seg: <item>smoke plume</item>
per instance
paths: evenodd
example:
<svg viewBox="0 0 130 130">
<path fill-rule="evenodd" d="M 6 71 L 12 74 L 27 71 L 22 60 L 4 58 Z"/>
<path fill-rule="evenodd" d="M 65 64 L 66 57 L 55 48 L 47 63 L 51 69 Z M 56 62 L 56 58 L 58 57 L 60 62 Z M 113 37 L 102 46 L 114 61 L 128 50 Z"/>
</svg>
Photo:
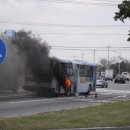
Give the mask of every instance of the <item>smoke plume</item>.
<svg viewBox="0 0 130 130">
<path fill-rule="evenodd" d="M 4 61 L 0 66 L 0 90 L 14 90 L 12 91 L 17 92 L 18 85 L 17 80 L 18 82 L 18 76 L 19 78 L 21 74 L 22 75 L 24 71 L 24 61 L 21 61 L 21 59 L 17 54 L 17 48 L 11 44 L 10 39 L 4 36 L 2 38 L 5 42 L 7 50 L 7 53 Z"/>
<path fill-rule="evenodd" d="M 49 51 L 49 47 L 46 42 L 41 42 L 41 40 L 40 39 L 36 39 L 31 37 L 31 32 L 25 33 L 27 32 L 21 31 L 20 30 L 12 40 L 12 44 L 16 46 L 18 50 L 18 53 L 23 60 L 25 61 L 25 65 L 27 70 L 30 70 L 37 80 L 43 80 L 43 78 L 46 78 L 49 73 L 50 69 L 50 64 Z"/>
<path fill-rule="evenodd" d="M 49 55 L 50 48 L 46 42 L 42 42 L 41 39 L 40 39 L 33 37 L 32 32 L 18 31 L 15 36 L 7 40 L 6 39 L 7 47 L 7 54 L 6 59 L 2 65 L 0 65 L 0 73 L 1 71 L 0 80 L 0 87 L 15 86 L 17 85 L 18 77 L 28 71 L 30 71 L 34 76 L 37 81 L 42 81 L 52 79 L 50 78 L 55 77 L 61 86 L 64 86 L 64 80 L 65 72 L 62 65 L 59 63 L 57 58 L 50 58 Z"/>
</svg>

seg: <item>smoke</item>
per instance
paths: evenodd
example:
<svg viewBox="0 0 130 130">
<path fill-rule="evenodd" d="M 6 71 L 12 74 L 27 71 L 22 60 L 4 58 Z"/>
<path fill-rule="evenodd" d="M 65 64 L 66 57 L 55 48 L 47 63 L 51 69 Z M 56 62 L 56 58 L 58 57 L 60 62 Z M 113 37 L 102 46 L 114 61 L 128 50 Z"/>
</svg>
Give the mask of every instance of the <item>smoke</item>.
<svg viewBox="0 0 130 130">
<path fill-rule="evenodd" d="M 38 39 L 31 37 L 31 32 L 27 32 L 29 33 L 23 31 L 19 31 L 16 35 L 12 40 L 12 44 L 16 46 L 18 50 L 18 53 L 23 60 L 25 61 L 25 65 L 27 70 L 30 70 L 37 80 L 43 80 L 49 75 L 47 74 L 51 74 L 50 71 L 51 70 L 50 68 L 51 62 L 50 64 L 49 51 L 49 45 L 48 47 L 47 43 L 43 42 L 39 39 Z"/>
<path fill-rule="evenodd" d="M 65 71 L 57 58 L 50 58 L 49 55 L 50 48 L 46 42 L 42 42 L 41 39 L 40 39 L 33 37 L 32 32 L 18 31 L 15 36 L 7 40 L 6 38 L 7 48 L 7 53 L 6 58 L 3 64 L 1 65 L 0 66 L 0 73 L 1 71 L 0 80 L 0 87 L 7 87 L 11 86 L 14 88 L 18 87 L 17 82 L 19 77 L 25 73 L 25 72 L 30 71 L 34 76 L 37 81 L 40 81 L 49 80 L 53 77 L 55 77 L 59 83 L 60 85 L 64 87 L 64 81 Z"/>
<path fill-rule="evenodd" d="M 10 43 L 10 39 L 6 37 L 3 36 L 2 38 L 5 42 L 7 50 L 7 53 L 4 61 L 0 66 L 0 90 L 13 90 L 15 92 L 17 91 L 18 85 L 18 78 L 24 71 L 24 62 L 20 60 L 22 59 L 17 55 L 17 50 L 15 46 L 14 46 Z"/>
<path fill-rule="evenodd" d="M 56 58 L 52 58 L 53 64 L 53 73 L 55 77 L 59 83 L 59 88 L 61 85 L 64 89 L 65 91 L 66 89 L 64 82 L 64 79 L 66 75 L 66 71 L 63 66 L 60 62 L 59 59 Z"/>
</svg>

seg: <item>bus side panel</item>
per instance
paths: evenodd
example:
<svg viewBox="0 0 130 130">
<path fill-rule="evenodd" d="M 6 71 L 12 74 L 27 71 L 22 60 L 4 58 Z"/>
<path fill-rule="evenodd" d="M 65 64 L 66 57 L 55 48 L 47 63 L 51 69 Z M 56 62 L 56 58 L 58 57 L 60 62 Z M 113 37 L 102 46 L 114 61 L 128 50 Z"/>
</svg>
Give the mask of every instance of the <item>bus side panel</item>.
<svg viewBox="0 0 130 130">
<path fill-rule="evenodd" d="M 80 77 L 79 75 L 78 79 L 78 83 L 77 87 L 78 85 L 77 92 L 80 93 L 86 93 L 89 89 L 89 85 L 92 83 L 88 81 L 90 80 L 86 77 Z"/>
<path fill-rule="evenodd" d="M 60 86 L 58 82 L 54 77 L 52 81 L 51 87 L 54 88 L 56 96 L 57 94 L 65 94 L 65 89 L 64 91 L 63 86 Z M 59 91 L 59 89 L 60 89 L 60 90 Z M 61 93 L 59 93 L 59 92 L 60 92 Z"/>
<path fill-rule="evenodd" d="M 77 92 L 80 93 L 89 93 L 91 91 L 95 91 L 96 83 L 96 67 L 95 66 L 87 65 L 79 65 L 78 75 Z"/>
</svg>

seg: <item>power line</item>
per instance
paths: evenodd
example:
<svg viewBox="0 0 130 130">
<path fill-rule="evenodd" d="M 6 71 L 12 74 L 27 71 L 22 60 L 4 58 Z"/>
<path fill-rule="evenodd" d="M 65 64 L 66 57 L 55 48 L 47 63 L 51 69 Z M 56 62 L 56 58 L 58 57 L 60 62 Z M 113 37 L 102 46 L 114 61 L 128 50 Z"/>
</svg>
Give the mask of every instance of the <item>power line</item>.
<svg viewBox="0 0 130 130">
<path fill-rule="evenodd" d="M 39 34 L 48 35 L 129 35 L 127 34 L 109 34 L 111 33 L 107 34 L 95 33 L 90 34 L 88 33 L 84 34 L 86 33 L 82 34 L 84 33 L 80 34 L 72 33 L 41 33 Z"/>
<path fill-rule="evenodd" d="M 51 46 L 49 47 L 60 48 L 81 48 L 79 49 L 88 48 L 108 48 L 108 46 L 101 46 L 103 47 L 95 46 L 81 46 L 83 47 L 79 46 L 81 47 L 76 46 L 78 47 L 72 46 Z M 109 46 L 109 48 L 117 48 L 118 49 L 127 48 L 125 49 L 129 48 L 130 50 L 130 47 L 122 46 L 124 47 L 114 46 Z"/>
<path fill-rule="evenodd" d="M 85 5 L 90 5 L 103 6 L 114 6 L 118 4 L 119 3 L 114 3 L 113 2 L 114 1 L 104 1 L 100 2 L 102 1 L 94 2 L 95 1 L 91 2 L 82 2 L 76 1 L 72 1 L 68 0 L 70 1 L 64 0 L 59 0 L 61 1 L 57 0 L 38 0 L 36 1 L 47 2 L 60 3 L 72 4 Z M 113 3 L 111 3 L 109 2 L 111 2 Z M 105 3 L 102 3 L 103 2 Z"/>
<path fill-rule="evenodd" d="M 1 24 L 9 24 L 24 25 L 36 26 L 40 26 L 55 27 L 70 27 L 68 28 L 72 27 L 73 29 L 73 27 L 76 28 L 74 27 L 79 28 L 119 28 L 130 27 L 130 25 L 77 25 L 63 24 L 55 24 L 41 23 L 24 23 L 18 22 L 4 21 L 0 21 Z"/>
<path fill-rule="evenodd" d="M 64 51 L 62 50 L 71 51 L 95 51 L 93 50 L 103 52 L 108 52 L 108 49 L 103 49 L 105 50 L 101 49 L 102 50 L 96 49 L 84 49 L 86 48 L 82 49 L 70 48 L 52 48 L 50 49 L 60 50 Z M 117 51 L 126 51 L 124 52 L 128 51 L 129 53 L 130 49 L 124 49 L 126 50 L 121 49 L 115 50 L 109 49 L 109 53 L 111 50 L 112 52 Z"/>
<path fill-rule="evenodd" d="M 92 50 L 99 51 L 104 51 L 108 52 L 108 46 L 100 47 L 95 47 L 97 46 L 93 47 L 79 47 L 65 46 L 50 46 L 51 49 L 62 50 L 73 50 L 86 51 L 94 51 Z M 109 46 L 109 51 L 130 51 L 130 47 L 113 47 Z"/>
<path fill-rule="evenodd" d="M 8 24 L 6 23 L 11 24 L 21 25 L 34 26 L 38 26 L 42 27 L 40 26 L 49 27 L 56 27 L 71 28 L 92 28 L 96 29 L 103 28 L 112 28 L 110 29 L 115 28 L 123 28 L 130 27 L 130 25 L 115 25 L 117 26 L 113 25 L 75 25 L 61 24 L 54 24 L 40 23 L 28 23 L 14 22 L 4 21 L 0 21 L 0 24 Z M 123 34 L 126 35 L 128 34 Z"/>
<path fill-rule="evenodd" d="M 92 0 L 95 1 L 105 1 L 118 2 L 122 2 L 122 0 Z"/>
</svg>

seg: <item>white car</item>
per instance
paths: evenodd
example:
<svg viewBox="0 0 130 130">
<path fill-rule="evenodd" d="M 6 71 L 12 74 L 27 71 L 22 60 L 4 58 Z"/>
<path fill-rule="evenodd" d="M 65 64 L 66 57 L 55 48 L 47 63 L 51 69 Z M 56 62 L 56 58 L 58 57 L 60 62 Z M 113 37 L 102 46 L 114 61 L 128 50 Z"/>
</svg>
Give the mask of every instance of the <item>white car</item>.
<svg viewBox="0 0 130 130">
<path fill-rule="evenodd" d="M 126 79 L 128 82 L 130 79 L 130 74 L 127 72 L 122 72 L 122 74 Z"/>
<path fill-rule="evenodd" d="M 108 82 L 106 78 L 98 77 L 97 76 L 96 84 L 97 88 L 99 86 L 103 88 L 104 87 L 106 87 L 107 89 L 108 85 Z"/>
</svg>

